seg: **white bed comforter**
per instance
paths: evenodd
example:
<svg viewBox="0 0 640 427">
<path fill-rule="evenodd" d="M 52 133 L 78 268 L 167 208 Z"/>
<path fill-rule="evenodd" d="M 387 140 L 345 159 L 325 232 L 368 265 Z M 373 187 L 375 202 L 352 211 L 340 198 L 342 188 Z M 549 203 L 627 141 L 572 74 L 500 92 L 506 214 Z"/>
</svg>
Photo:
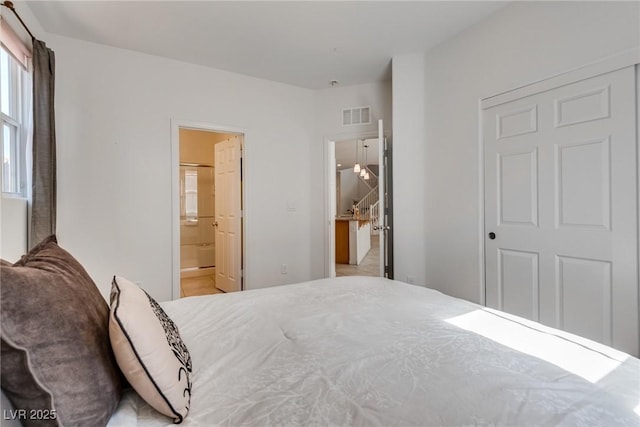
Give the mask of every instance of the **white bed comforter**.
<svg viewBox="0 0 640 427">
<path fill-rule="evenodd" d="M 508 426 L 545 425 L 640 426 L 640 360 L 597 344 L 430 290 L 380 278 L 344 277 L 241 293 L 194 297 L 162 304 L 168 314 L 174 319 L 191 354 L 193 363 L 191 411 L 183 426 L 302 425 L 421 426 L 503 425 Z M 172 421 L 154 411 L 132 391 L 127 392 L 109 426 L 170 426 Z"/>
</svg>

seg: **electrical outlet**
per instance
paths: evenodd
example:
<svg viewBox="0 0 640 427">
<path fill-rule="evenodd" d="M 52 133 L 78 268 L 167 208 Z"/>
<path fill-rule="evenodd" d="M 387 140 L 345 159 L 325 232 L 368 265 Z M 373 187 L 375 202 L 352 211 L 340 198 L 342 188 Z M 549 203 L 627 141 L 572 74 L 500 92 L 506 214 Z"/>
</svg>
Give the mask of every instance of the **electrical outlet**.
<svg viewBox="0 0 640 427">
<path fill-rule="evenodd" d="M 288 268 L 287 264 L 281 264 L 281 268 L 280 271 L 282 275 L 288 274 Z"/>
</svg>

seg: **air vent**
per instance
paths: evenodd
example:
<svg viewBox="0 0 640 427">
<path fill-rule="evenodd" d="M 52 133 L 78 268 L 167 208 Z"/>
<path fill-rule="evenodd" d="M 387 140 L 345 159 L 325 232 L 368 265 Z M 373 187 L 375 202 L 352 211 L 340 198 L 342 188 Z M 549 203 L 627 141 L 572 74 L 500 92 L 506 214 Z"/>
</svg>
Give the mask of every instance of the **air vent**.
<svg viewBox="0 0 640 427">
<path fill-rule="evenodd" d="M 371 120 L 370 107 L 366 106 L 367 107 L 358 107 L 346 109 L 342 109 L 342 115 L 343 125 L 346 126 L 353 125 L 370 124 Z"/>
</svg>

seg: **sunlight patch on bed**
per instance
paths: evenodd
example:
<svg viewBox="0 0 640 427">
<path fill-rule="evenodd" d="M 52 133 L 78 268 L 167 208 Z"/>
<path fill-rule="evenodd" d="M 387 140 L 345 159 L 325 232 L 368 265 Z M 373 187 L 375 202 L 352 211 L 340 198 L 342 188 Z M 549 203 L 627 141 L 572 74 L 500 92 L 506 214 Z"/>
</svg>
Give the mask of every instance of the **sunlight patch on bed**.
<svg viewBox="0 0 640 427">
<path fill-rule="evenodd" d="M 481 309 L 446 320 L 447 322 L 460 328 L 476 333 L 515 350 L 522 352 L 546 361 L 583 378 L 592 383 L 596 383 L 617 368 L 628 357 L 626 354 L 597 343 L 520 318 L 490 309 Z M 588 344 L 589 348 L 583 347 Z"/>
</svg>

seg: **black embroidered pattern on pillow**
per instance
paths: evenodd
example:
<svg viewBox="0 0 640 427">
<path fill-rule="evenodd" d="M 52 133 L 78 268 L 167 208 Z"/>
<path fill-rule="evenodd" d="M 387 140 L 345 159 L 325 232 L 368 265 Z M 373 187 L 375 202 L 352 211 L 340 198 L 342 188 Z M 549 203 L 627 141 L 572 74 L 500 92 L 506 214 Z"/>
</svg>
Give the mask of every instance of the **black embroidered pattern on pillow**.
<svg viewBox="0 0 640 427">
<path fill-rule="evenodd" d="M 164 329 L 167 340 L 175 356 L 185 368 L 188 372 L 192 372 L 192 364 L 190 354 L 181 338 L 178 330 L 174 323 L 155 300 L 147 294 L 151 306 L 156 316 L 159 320 Z"/>
<path fill-rule="evenodd" d="M 178 329 L 174 323 L 155 300 L 145 292 L 148 298 L 153 311 L 156 316 L 159 320 L 164 330 L 167 341 L 175 356 L 182 365 L 178 373 L 178 380 L 182 380 L 182 372 L 184 369 L 187 379 L 187 387 L 183 392 L 183 396 L 189 395 L 189 399 L 191 395 L 191 388 L 192 384 L 189 375 L 192 371 L 192 363 L 190 354 L 180 336 Z"/>
<path fill-rule="evenodd" d="M 145 292 L 146 294 L 152 309 L 161 324 L 170 347 L 176 357 L 182 366 L 178 371 L 178 381 L 182 381 L 182 370 L 186 374 L 187 380 L 187 386 L 182 393 L 183 396 L 189 395 L 189 400 L 191 400 L 191 379 L 189 375 L 191 372 L 191 356 L 178 331 L 178 328 L 160 306 L 150 295 Z M 183 422 L 181 418 L 179 422 Z"/>
</svg>

